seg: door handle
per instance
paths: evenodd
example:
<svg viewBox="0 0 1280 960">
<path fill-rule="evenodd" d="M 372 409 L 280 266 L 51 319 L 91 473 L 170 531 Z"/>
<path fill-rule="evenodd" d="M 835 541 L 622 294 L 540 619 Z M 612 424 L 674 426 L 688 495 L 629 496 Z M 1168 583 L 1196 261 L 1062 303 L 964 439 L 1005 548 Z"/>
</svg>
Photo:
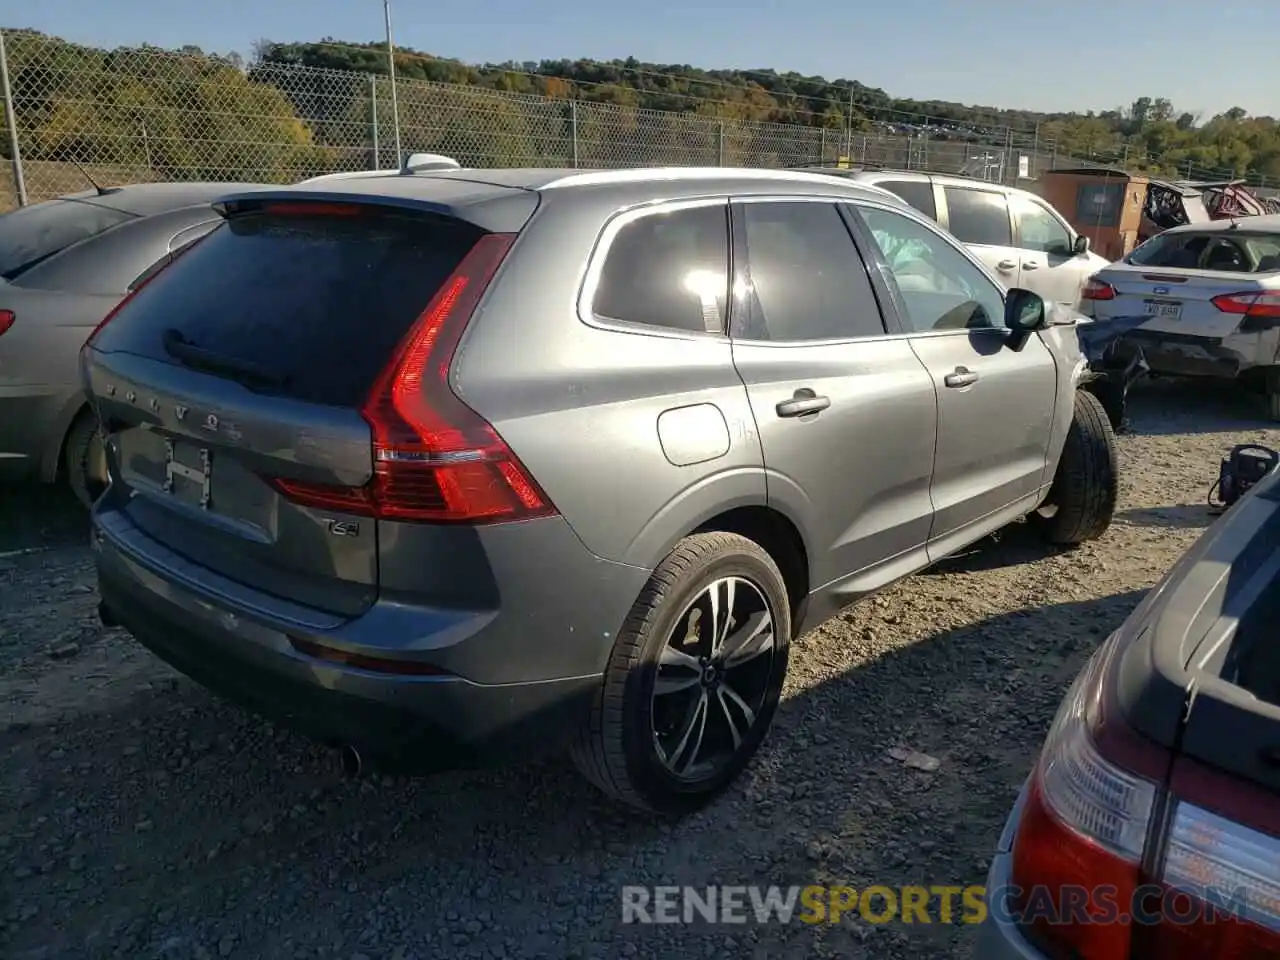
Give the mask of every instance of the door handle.
<svg viewBox="0 0 1280 960">
<path fill-rule="evenodd" d="M 1039 264 L 1035 262 L 1023 262 L 1021 266 L 1023 270 L 1031 270 L 1038 269 Z"/>
<path fill-rule="evenodd" d="M 1017 267 L 1017 262 L 1010 260 L 1004 260 L 997 263 L 997 269 L 1006 272 L 1011 271 Z"/>
<path fill-rule="evenodd" d="M 797 417 L 819 412 L 826 409 L 830 406 L 830 398 L 825 396 L 819 396 L 810 388 L 801 388 L 795 391 L 793 398 L 779 402 L 775 408 L 778 416 L 784 418 Z"/>
<path fill-rule="evenodd" d="M 959 388 L 968 386 L 978 381 L 980 375 L 962 366 L 958 366 L 953 373 L 947 374 L 944 378 L 945 386 L 949 388 Z"/>
</svg>

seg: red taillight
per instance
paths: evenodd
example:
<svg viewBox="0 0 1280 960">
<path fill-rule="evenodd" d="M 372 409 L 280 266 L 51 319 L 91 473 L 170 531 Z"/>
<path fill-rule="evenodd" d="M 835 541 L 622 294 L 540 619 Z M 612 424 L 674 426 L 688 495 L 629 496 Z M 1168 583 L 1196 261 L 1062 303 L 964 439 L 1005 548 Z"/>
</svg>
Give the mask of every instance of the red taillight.
<svg viewBox="0 0 1280 960">
<path fill-rule="evenodd" d="M 1110 300 L 1116 298 L 1116 290 L 1112 285 L 1094 278 L 1090 278 L 1084 287 L 1081 296 L 1085 300 Z"/>
<path fill-rule="evenodd" d="M 0 310 L 0 335 L 6 333 L 13 325 L 16 319 L 15 313 L 10 310 Z"/>
<path fill-rule="evenodd" d="M 512 243 L 515 235 L 489 234 L 480 239 L 426 307 L 375 384 L 361 412 L 373 431 L 374 478 L 363 488 L 326 487 L 279 479 L 271 481 L 284 496 L 307 505 L 382 518 L 420 521 L 478 523 L 515 520 L 555 514 L 555 508 L 494 429 L 455 395 L 448 382 L 454 351 L 484 291 Z"/>
<path fill-rule="evenodd" d="M 1211 299 L 1216 308 L 1225 313 L 1240 315 L 1246 317 L 1275 319 L 1280 318 L 1280 291 L 1269 291 L 1265 292 L 1246 292 L 1220 295 Z"/>
<path fill-rule="evenodd" d="M 1140 863 L 1157 790 L 1156 783 L 1125 768 L 1159 766 L 1159 751 L 1144 757 L 1145 745 L 1118 724 L 1102 697 L 1108 664 L 1115 651 L 1114 640 L 1103 647 L 1074 685 L 1055 720 L 1033 778 L 1013 849 L 1012 880 L 1023 892 L 1022 901 L 1013 905 L 1022 912 L 1029 935 L 1053 956 L 1122 960 L 1129 955 L 1130 927 L 1115 921 L 1119 913 L 1126 911 L 1140 885 Z M 1126 766 L 1115 763 L 1111 753 L 1125 756 Z"/>
<path fill-rule="evenodd" d="M 1185 902 L 1179 913 L 1192 919 L 1185 923 L 1165 922 L 1148 932 L 1143 945 L 1150 955 L 1171 960 L 1242 960 L 1280 957 L 1280 819 L 1275 796 L 1182 758 L 1175 766 L 1169 785 L 1177 800 L 1170 820 L 1162 883 Z"/>
<path fill-rule="evenodd" d="M 1077 960 L 1127 960 L 1134 956 L 1176 960 L 1258 960 L 1280 956 L 1280 839 L 1187 802 L 1201 788 L 1175 771 L 1188 765 L 1126 727 L 1115 700 L 1113 666 L 1121 651 L 1114 637 L 1098 652 L 1072 688 L 1056 718 L 1033 776 L 1012 852 L 1012 881 L 1022 900 L 1011 905 L 1021 913 L 1027 935 L 1050 957 Z M 1149 834 L 1159 834 L 1167 850 L 1155 876 L 1146 875 L 1143 865 Z M 1167 813 L 1152 830 L 1152 821 L 1167 781 Z M 1231 788 L 1218 785 L 1209 791 L 1222 798 Z"/>
</svg>

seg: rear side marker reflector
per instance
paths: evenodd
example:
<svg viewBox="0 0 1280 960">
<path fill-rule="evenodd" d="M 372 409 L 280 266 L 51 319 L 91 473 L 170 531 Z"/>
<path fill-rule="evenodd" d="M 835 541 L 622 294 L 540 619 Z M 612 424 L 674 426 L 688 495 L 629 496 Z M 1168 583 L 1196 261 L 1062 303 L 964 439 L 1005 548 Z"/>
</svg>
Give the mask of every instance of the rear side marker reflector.
<svg viewBox="0 0 1280 960">
<path fill-rule="evenodd" d="M 0 335 L 6 333 L 13 325 L 16 319 L 15 313 L 10 310 L 0 310 Z"/>
<path fill-rule="evenodd" d="M 449 672 L 432 664 L 419 661 L 388 658 L 363 655 L 341 650 L 301 638 L 289 637 L 290 644 L 299 652 L 314 659 L 337 665 L 370 672 L 402 676 L 451 676 Z"/>
</svg>

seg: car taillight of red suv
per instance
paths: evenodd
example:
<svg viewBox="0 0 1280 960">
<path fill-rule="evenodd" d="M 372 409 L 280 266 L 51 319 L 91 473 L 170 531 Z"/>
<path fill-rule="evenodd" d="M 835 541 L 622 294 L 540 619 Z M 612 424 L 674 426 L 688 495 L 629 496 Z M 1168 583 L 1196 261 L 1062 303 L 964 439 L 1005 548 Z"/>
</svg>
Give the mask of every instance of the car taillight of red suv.
<svg viewBox="0 0 1280 960">
<path fill-rule="evenodd" d="M 1276 797 L 1211 771 L 1189 759 L 1176 757 L 1129 727 L 1121 714 L 1116 692 L 1122 645 L 1117 633 L 1095 655 L 1063 701 L 1031 778 L 1012 850 L 1012 913 L 1019 917 L 1024 935 L 1049 957 L 1112 960 L 1147 957 L 1163 960 L 1232 960 L 1280 956 L 1280 838 L 1268 831 L 1276 820 Z"/>
</svg>

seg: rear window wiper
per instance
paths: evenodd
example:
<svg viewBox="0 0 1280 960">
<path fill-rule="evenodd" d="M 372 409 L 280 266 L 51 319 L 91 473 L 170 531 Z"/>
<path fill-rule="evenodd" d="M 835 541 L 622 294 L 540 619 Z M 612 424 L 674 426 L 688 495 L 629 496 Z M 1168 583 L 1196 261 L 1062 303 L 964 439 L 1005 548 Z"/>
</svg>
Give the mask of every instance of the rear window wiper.
<svg viewBox="0 0 1280 960">
<path fill-rule="evenodd" d="M 229 377 L 252 389 L 256 386 L 269 390 L 282 391 L 288 386 L 289 379 L 250 361 L 225 356 L 192 343 L 178 329 L 170 328 L 163 333 L 162 342 L 167 353 L 187 366 L 202 371 Z"/>
</svg>

